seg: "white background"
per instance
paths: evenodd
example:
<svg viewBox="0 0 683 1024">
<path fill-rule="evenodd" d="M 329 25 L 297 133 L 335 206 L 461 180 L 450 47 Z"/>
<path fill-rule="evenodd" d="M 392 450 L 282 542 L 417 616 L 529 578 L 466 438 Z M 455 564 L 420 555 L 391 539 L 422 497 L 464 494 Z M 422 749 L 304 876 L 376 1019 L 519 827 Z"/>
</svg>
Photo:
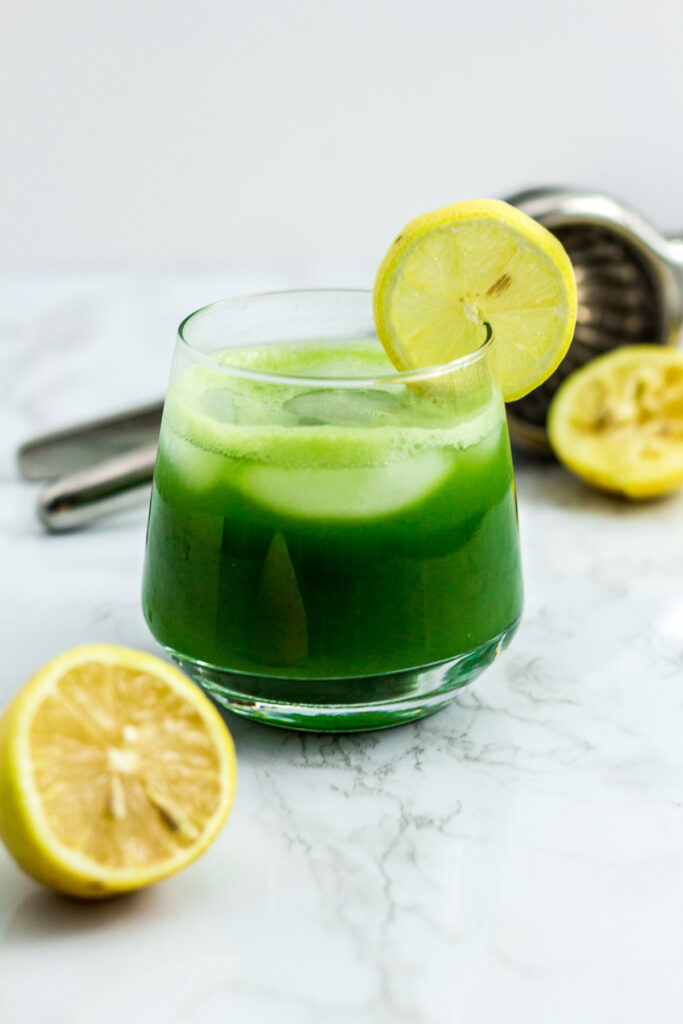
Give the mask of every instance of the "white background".
<svg viewBox="0 0 683 1024">
<path fill-rule="evenodd" d="M 391 0 L 115 0 L 0 0 L 0 97 L 3 127 L 0 166 L 0 265 L 16 268 L 118 264 L 220 265 L 228 270 L 327 284 L 367 284 L 388 242 L 406 220 L 424 210 L 465 197 L 509 192 L 538 183 L 567 183 L 603 188 L 627 199 L 662 228 L 683 227 L 683 6 L 676 0 L 514 0 L 454 2 Z"/>
</svg>

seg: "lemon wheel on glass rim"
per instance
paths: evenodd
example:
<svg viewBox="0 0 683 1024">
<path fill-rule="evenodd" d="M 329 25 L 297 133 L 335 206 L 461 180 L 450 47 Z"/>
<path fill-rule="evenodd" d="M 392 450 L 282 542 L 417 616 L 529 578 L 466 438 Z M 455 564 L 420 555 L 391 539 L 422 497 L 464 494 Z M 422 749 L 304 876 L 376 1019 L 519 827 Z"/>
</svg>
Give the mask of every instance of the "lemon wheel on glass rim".
<svg viewBox="0 0 683 1024">
<path fill-rule="evenodd" d="M 401 371 L 439 365 L 476 350 L 490 332 L 493 336 L 494 358 L 505 401 L 513 401 L 527 394 L 549 377 L 563 359 L 571 341 L 576 317 L 576 287 L 571 263 L 559 240 L 540 224 L 507 203 L 497 200 L 468 200 L 416 217 L 397 235 L 381 263 L 376 276 L 373 295 L 374 317 L 378 336 L 394 365 Z"/>
</svg>

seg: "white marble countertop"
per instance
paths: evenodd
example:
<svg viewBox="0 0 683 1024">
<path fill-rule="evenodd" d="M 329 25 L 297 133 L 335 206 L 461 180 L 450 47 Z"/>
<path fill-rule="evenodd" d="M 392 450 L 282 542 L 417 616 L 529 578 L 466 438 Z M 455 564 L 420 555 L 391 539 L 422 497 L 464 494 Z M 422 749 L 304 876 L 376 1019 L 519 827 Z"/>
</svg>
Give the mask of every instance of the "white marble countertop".
<svg viewBox="0 0 683 1024">
<path fill-rule="evenodd" d="M 36 887 L 0 850 L 0 1019 L 8 1024 L 264 1024 L 403 1024 L 675 1024 L 683 1011 L 683 497 L 632 507 L 591 492 L 556 466 L 522 463 L 517 472 L 527 600 L 523 623 L 508 653 L 444 712 L 416 724 L 381 733 L 326 737 L 288 733 L 230 718 L 241 772 L 234 813 L 210 852 L 188 871 L 139 896 L 91 906 L 68 902 Z M 36 489 L 18 481 L 12 455 L 17 444 L 32 433 L 160 395 L 166 385 L 175 325 L 183 313 L 212 298 L 277 282 L 198 274 L 1 275 L 0 280 L 0 540 L 2 649 L 1 706 L 41 663 L 72 644 L 101 640 L 156 650 L 138 607 L 145 511 L 133 512 L 87 532 L 47 538 L 32 515 Z"/>
</svg>

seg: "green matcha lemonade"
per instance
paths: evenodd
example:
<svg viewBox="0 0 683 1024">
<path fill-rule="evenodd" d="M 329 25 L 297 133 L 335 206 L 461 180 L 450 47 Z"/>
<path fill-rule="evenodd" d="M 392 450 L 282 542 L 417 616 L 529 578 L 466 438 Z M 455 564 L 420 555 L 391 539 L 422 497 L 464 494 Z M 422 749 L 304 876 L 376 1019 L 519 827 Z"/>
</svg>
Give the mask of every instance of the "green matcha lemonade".
<svg viewBox="0 0 683 1024">
<path fill-rule="evenodd" d="M 162 425 L 149 520 L 142 604 L 151 632 L 187 673 L 231 710 L 272 724 L 328 731 L 378 728 L 414 719 L 440 708 L 493 660 L 514 633 L 521 611 L 522 595 L 515 496 L 504 405 L 494 359 L 495 344 L 490 325 L 477 325 L 474 343 L 444 365 L 398 371 L 376 335 L 370 293 L 322 291 L 263 295 L 217 303 L 190 316 L 181 326 Z"/>
</svg>

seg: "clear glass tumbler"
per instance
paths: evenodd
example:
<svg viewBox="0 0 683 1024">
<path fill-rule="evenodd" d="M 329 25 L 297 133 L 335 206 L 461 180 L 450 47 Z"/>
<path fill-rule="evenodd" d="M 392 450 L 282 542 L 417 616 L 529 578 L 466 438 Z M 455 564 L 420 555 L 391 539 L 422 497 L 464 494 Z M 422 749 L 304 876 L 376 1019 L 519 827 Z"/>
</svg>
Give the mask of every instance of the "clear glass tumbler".
<svg viewBox="0 0 683 1024">
<path fill-rule="evenodd" d="M 447 365 L 406 373 L 397 372 L 385 355 L 373 328 L 370 292 L 314 291 L 258 295 L 216 303 L 189 316 L 180 326 L 163 419 L 149 519 L 143 593 L 144 612 L 152 633 L 186 672 L 230 710 L 268 723 L 304 729 L 343 731 L 383 727 L 414 719 L 439 709 L 491 662 L 511 637 L 520 616 L 522 596 L 514 486 L 504 406 L 491 365 L 491 341 Z"/>
</svg>

